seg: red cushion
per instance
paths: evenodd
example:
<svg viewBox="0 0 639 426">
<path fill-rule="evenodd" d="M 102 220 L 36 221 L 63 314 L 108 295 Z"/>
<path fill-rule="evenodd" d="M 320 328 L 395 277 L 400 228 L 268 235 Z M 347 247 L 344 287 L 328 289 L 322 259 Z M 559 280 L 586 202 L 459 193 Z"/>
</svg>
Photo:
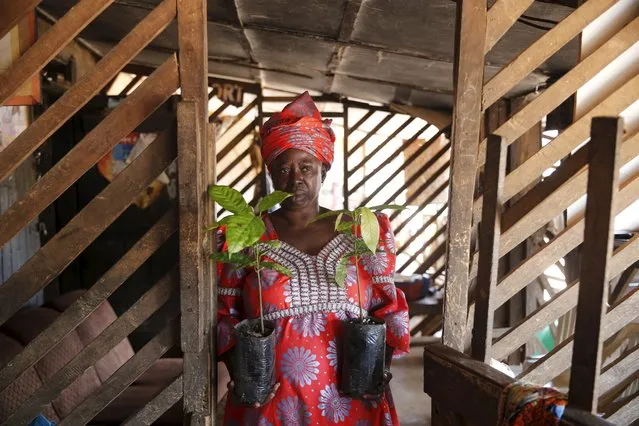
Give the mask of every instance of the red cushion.
<svg viewBox="0 0 639 426">
<path fill-rule="evenodd" d="M 3 326 L 7 333 L 16 338 L 21 343 L 25 345 L 52 324 L 60 313 L 50 308 L 28 308 L 20 311 L 7 321 Z M 58 371 L 76 356 L 82 350 L 84 346 L 78 334 L 74 331 L 68 335 L 35 365 L 35 369 L 41 379 L 45 383 Z M 93 366 L 91 366 L 69 386 L 61 392 L 59 397 L 53 401 L 53 406 L 62 418 L 67 415 L 92 392 L 100 386 L 101 382 Z"/>
<path fill-rule="evenodd" d="M 5 389 L 0 394 L 0 423 L 2 423 L 13 413 L 38 389 L 42 386 L 42 382 L 35 369 L 31 367 L 24 372 L 21 376 L 14 381 Z M 0 370 L 24 348 L 19 342 L 1 333 L 0 334 Z M 42 408 L 42 413 L 49 419 L 59 422 L 59 418 L 50 403 Z"/>
<path fill-rule="evenodd" d="M 118 318 L 108 301 L 105 301 L 80 324 L 76 329 L 76 331 L 84 345 L 88 344 L 98 336 L 113 322 Z M 134 355 L 133 348 L 126 337 L 95 364 L 96 371 L 101 381 L 104 382 L 128 360 Z M 51 303 L 52 307 L 60 312 L 65 310 L 83 294 L 86 290 L 78 290 L 63 294 Z"/>
</svg>

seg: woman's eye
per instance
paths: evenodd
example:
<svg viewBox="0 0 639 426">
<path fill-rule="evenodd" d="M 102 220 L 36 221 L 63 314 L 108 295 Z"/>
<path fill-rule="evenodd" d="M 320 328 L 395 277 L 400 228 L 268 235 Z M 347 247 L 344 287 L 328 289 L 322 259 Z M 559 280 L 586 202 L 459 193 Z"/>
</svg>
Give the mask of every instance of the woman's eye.
<svg viewBox="0 0 639 426">
<path fill-rule="evenodd" d="M 287 168 L 282 168 L 280 171 L 281 174 L 287 174 L 289 173 L 289 169 Z"/>
<path fill-rule="evenodd" d="M 306 173 L 310 171 L 310 167 L 306 166 L 304 166 L 301 168 L 302 172 L 305 172 Z"/>
</svg>

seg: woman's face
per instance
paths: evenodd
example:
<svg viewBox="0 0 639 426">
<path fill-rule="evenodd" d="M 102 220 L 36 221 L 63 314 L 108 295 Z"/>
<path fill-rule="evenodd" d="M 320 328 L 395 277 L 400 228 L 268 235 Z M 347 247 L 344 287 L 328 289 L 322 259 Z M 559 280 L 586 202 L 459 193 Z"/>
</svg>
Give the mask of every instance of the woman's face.
<svg viewBox="0 0 639 426">
<path fill-rule="evenodd" d="M 317 204 L 324 173 L 322 162 L 312 155 L 300 150 L 294 149 L 289 149 L 277 157 L 269 167 L 275 189 L 295 194 L 283 203 L 284 207 L 290 209 L 298 209 Z"/>
</svg>

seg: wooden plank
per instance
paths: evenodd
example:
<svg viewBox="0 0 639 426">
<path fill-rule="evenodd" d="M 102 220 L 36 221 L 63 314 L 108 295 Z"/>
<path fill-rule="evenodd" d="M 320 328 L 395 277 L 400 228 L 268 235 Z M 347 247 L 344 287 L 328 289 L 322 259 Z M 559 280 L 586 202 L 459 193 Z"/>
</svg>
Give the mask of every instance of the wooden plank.
<svg viewBox="0 0 639 426">
<path fill-rule="evenodd" d="M 259 124 L 259 118 L 260 117 L 256 118 L 250 123 L 242 130 L 228 143 L 224 147 L 224 148 L 217 153 L 216 158 L 218 162 L 231 153 L 234 148 L 246 137 L 254 131 L 256 126 Z"/>
<path fill-rule="evenodd" d="M 636 392 L 632 397 L 627 399 L 622 407 L 620 407 L 612 414 L 606 419 L 614 424 L 619 425 L 632 425 L 639 417 L 639 393 Z"/>
<path fill-rule="evenodd" d="M 239 155 L 235 157 L 235 158 L 226 168 L 219 172 L 217 176 L 218 180 L 222 179 L 229 173 L 239 164 L 253 152 L 254 152 L 254 147 L 255 146 L 251 145 Z"/>
<path fill-rule="evenodd" d="M 534 0 L 497 0 L 493 6 L 488 10 L 487 17 L 487 29 L 484 53 L 488 53 L 501 38 L 512 26 L 517 20 L 528 8 L 532 4 Z"/>
<path fill-rule="evenodd" d="M 635 264 L 624 271 L 616 285 L 614 289 L 611 293 L 609 299 L 609 304 L 614 304 L 618 300 L 620 296 L 626 292 L 633 280 L 639 269 Z"/>
<path fill-rule="evenodd" d="M 511 144 L 531 127 L 540 121 L 544 116 L 548 115 L 612 61 L 632 46 L 639 38 L 639 19 L 635 19 L 590 55 L 585 58 L 521 110 L 514 114 L 509 120 L 502 124 L 493 132 L 503 137 L 506 144 Z M 485 156 L 485 140 L 480 144 L 479 161 L 480 166 Z"/>
<path fill-rule="evenodd" d="M 359 127 L 373 115 L 376 111 L 376 109 L 371 109 L 368 107 L 365 108 L 369 109 L 366 114 L 351 127 L 350 128 L 350 134 L 354 133 Z M 348 149 L 347 149 L 343 152 L 348 153 Z M 350 102 L 346 104 L 350 106 Z"/>
<path fill-rule="evenodd" d="M 499 254 L 499 243 L 501 232 L 501 214 L 504 205 L 502 197 L 503 193 L 503 185 L 506 169 L 507 149 L 500 136 L 489 134 L 486 167 L 484 178 L 484 202 L 479 239 L 479 265 L 476 289 L 475 310 L 475 319 L 472 338 L 471 351 L 473 358 L 485 362 L 490 362 L 490 348 L 492 344 L 494 315 L 494 295 L 498 278 Z"/>
<path fill-rule="evenodd" d="M 483 94 L 483 103 L 484 109 L 491 105 L 509 91 L 524 78 L 536 69 L 555 53 L 582 32 L 586 26 L 597 18 L 617 2 L 617 0 L 589 0 L 582 5 L 550 30 L 545 33 L 534 43 L 520 54 L 510 63 L 488 81 L 484 87 Z"/>
<path fill-rule="evenodd" d="M 423 153 L 432 146 L 443 132 L 441 131 L 434 136 L 416 150 L 409 158 L 405 160 L 401 168 L 395 170 L 377 187 L 381 188 L 387 185 L 402 172 L 404 168 L 411 164 Z M 396 159 L 396 156 L 404 150 L 406 145 L 401 147 L 392 155 L 372 171 L 367 172 L 366 176 L 351 189 L 351 193 L 355 192 L 374 176 L 380 172 L 394 160 Z M 364 199 L 361 204 L 364 205 L 371 201 L 377 193 L 373 193 Z M 426 125 L 416 135 L 423 133 L 431 125 Z M 406 144 L 413 142 L 416 138 L 415 139 L 411 138 Z"/>
<path fill-rule="evenodd" d="M 196 102 L 181 101 L 178 105 L 178 168 L 180 187 L 179 193 L 180 209 L 180 250 L 182 325 L 181 341 L 184 353 L 193 348 L 201 350 L 203 346 L 204 330 L 203 314 L 201 310 L 203 299 L 201 291 L 201 285 L 203 278 L 201 265 L 204 258 L 201 247 L 201 243 L 203 236 L 200 226 L 202 212 L 200 206 L 200 193 L 202 189 L 198 177 L 201 167 L 202 156 L 200 148 L 201 144 L 199 127 L 202 121 L 198 118 Z"/>
<path fill-rule="evenodd" d="M 209 115 L 209 123 L 213 123 L 215 119 L 227 109 L 231 104 L 227 102 L 224 102 L 218 109 Z"/>
<path fill-rule="evenodd" d="M 639 364 L 639 348 L 636 347 L 628 352 L 623 354 L 616 360 L 604 368 L 602 370 L 599 382 L 598 393 L 600 396 L 611 390 L 615 386 L 625 380 L 632 375 L 637 373 L 637 367 Z"/>
<path fill-rule="evenodd" d="M 545 269 L 552 263 L 565 255 L 580 244 L 583 239 L 583 221 L 578 221 L 564 230 L 542 250 L 534 254 L 508 273 L 498 286 L 504 290 L 509 289 L 502 297 L 498 297 L 500 305 L 526 285 L 526 277 L 535 277 L 541 275 Z M 534 208 L 532 213 L 541 215 L 548 211 L 543 219 L 547 221 L 577 200 L 584 194 L 588 176 L 584 174 L 569 183 L 553 196 L 550 203 L 543 202 L 539 204 L 539 208 Z M 622 146 L 622 164 L 628 164 L 639 152 L 639 134 Z M 624 191 L 624 197 L 623 206 L 629 206 L 635 198 L 630 191 Z M 507 236 L 516 231 L 518 227 L 510 227 L 502 234 Z M 537 225 L 541 219 L 531 218 L 526 214 L 522 220 L 535 220 Z M 554 209 L 557 205 L 561 211 L 555 212 Z"/>
<path fill-rule="evenodd" d="M 24 1 L 6 0 L 0 0 L 0 9 L 3 13 L 0 16 L 0 40 L 28 14 L 34 10 L 41 0 L 28 0 Z"/>
<path fill-rule="evenodd" d="M 356 166 L 349 170 L 346 176 L 347 178 L 351 176 L 358 170 L 361 168 L 386 146 L 386 144 L 392 140 L 403 130 L 412 122 L 415 120 L 415 117 L 410 117 L 406 120 L 399 126 L 382 142 L 371 152 L 362 159 Z"/>
<path fill-rule="evenodd" d="M 580 278 L 581 282 L 577 306 L 577 320 L 575 326 L 574 342 L 575 348 L 572 354 L 572 367 L 570 377 L 570 404 L 593 413 L 597 412 L 598 385 L 601 365 L 603 341 L 600 334 L 602 322 L 608 302 L 608 284 L 611 277 L 608 268 L 612 251 L 612 244 L 614 236 L 615 205 L 619 179 L 619 149 L 623 132 L 623 118 L 595 117 L 592 122 L 592 133 L 588 151 L 588 196 L 586 208 L 585 226 Z"/>
<path fill-rule="evenodd" d="M 114 78 L 125 65 L 138 55 L 141 50 L 170 24 L 175 15 L 175 0 L 165 0 L 97 63 L 92 71 L 85 73 L 77 83 L 63 94 L 61 98 L 52 105 L 8 146 L 0 154 L 0 182 L 4 180 L 15 168 L 30 156 L 46 140 L 83 106 L 98 93 L 110 79 Z"/>
<path fill-rule="evenodd" d="M 460 351 L 464 351 L 464 339 L 468 301 L 470 246 L 471 232 L 473 217 L 473 201 L 477 164 L 477 154 L 481 121 L 481 108 L 484 71 L 484 49 L 485 45 L 487 4 L 486 0 L 464 0 L 457 5 L 454 71 L 453 75 L 454 87 L 454 102 L 452 126 L 452 142 L 449 207 L 446 281 L 444 303 L 443 343 Z"/>
<path fill-rule="evenodd" d="M 386 116 L 370 131 L 359 141 L 356 144 L 353 148 L 348 151 L 348 155 L 351 156 L 359 149 L 363 147 L 366 142 L 373 136 L 376 135 L 379 130 L 392 119 L 396 115 L 393 113 L 391 113 Z"/>
<path fill-rule="evenodd" d="M 424 390 L 430 397 L 444 408 L 453 411 L 462 416 L 471 424 L 476 424 L 477 419 L 481 419 L 481 424 L 497 424 L 500 417 L 500 398 L 504 389 L 513 381 L 509 377 L 486 364 L 439 344 L 431 344 L 424 347 Z M 463 406 L 460 406 L 460 401 L 464 401 Z"/>
<path fill-rule="evenodd" d="M 83 401 L 61 422 L 60 426 L 85 425 L 109 404 L 148 369 L 151 365 L 178 342 L 179 326 L 178 321 L 173 319 L 162 331 L 155 336 L 128 360 L 96 390 Z M 146 410 L 149 405 L 154 403 L 155 399 L 141 410 Z M 164 411 L 173 405 L 161 407 Z"/>
<path fill-rule="evenodd" d="M 446 225 L 443 225 L 437 230 L 435 234 L 424 243 L 421 249 L 417 251 L 412 255 L 400 266 L 396 269 L 398 273 L 403 271 L 407 267 L 425 251 L 429 248 L 432 243 L 446 231 Z M 415 233 L 404 245 L 397 249 L 397 254 L 401 253 L 407 249 L 410 243 L 411 243 L 426 229 L 434 223 L 447 209 L 447 204 L 445 204 L 420 228 L 419 232 Z"/>
<path fill-rule="evenodd" d="M 576 306 L 579 289 L 579 280 L 570 283 L 566 289 L 559 293 L 550 301 L 538 309 L 521 322 L 517 324 L 493 343 L 493 356 L 497 359 L 501 359 L 523 344 L 535 334 L 540 329 L 555 319 L 563 315 Z M 635 237 L 628 243 L 616 250 L 610 264 L 611 275 L 620 273 L 639 258 L 639 237 Z M 500 299 L 504 301 L 504 296 L 500 295 Z M 583 236 L 583 226 L 580 232 Z M 497 289 L 499 294 L 500 285 Z"/>
<path fill-rule="evenodd" d="M 342 145 L 343 176 L 346 176 L 348 172 L 348 148 L 349 144 L 348 142 L 351 131 L 349 125 L 349 108 L 347 103 L 343 100 L 343 115 L 344 113 L 343 122 L 343 147 Z M 349 206 L 349 195 L 348 180 L 344 178 L 343 187 L 343 207 L 348 210 Z M 362 118 L 372 115 L 375 111 L 370 111 Z"/>
<path fill-rule="evenodd" d="M 413 213 L 397 227 L 394 227 L 395 234 L 398 234 L 406 225 L 435 199 L 447 189 L 449 185 L 448 180 L 436 188 L 434 192 L 428 196 L 425 201 L 415 208 Z M 429 227 L 447 208 L 447 204 L 443 204 L 434 215 L 425 222 L 397 251 L 399 252 L 403 251 Z M 409 204 L 410 202 L 405 203 Z"/>
<path fill-rule="evenodd" d="M 81 0 L 62 17 L 58 21 L 54 26 L 41 36 L 35 44 L 31 47 L 14 63 L 12 67 L 0 75 L 0 105 L 4 104 L 7 100 L 11 96 L 30 79 L 46 66 L 55 56 L 97 16 L 115 0 Z"/>
<path fill-rule="evenodd" d="M 502 246 L 501 257 L 522 241 L 524 235 L 530 235 L 561 212 L 584 194 L 586 185 L 586 176 L 583 172 L 567 183 L 545 200 L 531 207 L 530 212 L 517 222 L 503 231 L 502 236 Z M 624 143 L 621 150 L 622 164 L 628 164 L 639 152 L 639 131 Z M 623 205 L 627 206 L 636 199 L 631 190 L 622 191 Z M 567 239 L 574 237 L 570 226 L 559 234 Z M 504 214 L 504 223 L 512 224 L 513 219 L 506 210 Z M 475 278 L 477 269 L 476 261 L 472 266 L 470 276 Z M 638 175 L 626 182 L 624 188 L 629 185 L 634 186 Z M 530 258 L 525 261 L 527 265 L 532 266 Z M 582 239 L 578 239 L 577 244 L 581 243 Z M 538 266 L 548 265 L 544 263 Z M 570 233 L 571 237 L 565 236 Z M 516 272 L 511 271 L 511 275 Z M 537 276 L 541 273 L 531 276 Z M 554 239 L 551 244 L 555 243 Z"/>
<path fill-rule="evenodd" d="M 135 87 L 142 79 L 143 75 L 137 75 L 120 91 L 121 92 L 117 95 L 123 97 L 127 95 L 129 91 Z"/>
<path fill-rule="evenodd" d="M 35 364 L 79 324 L 83 321 L 111 295 L 154 253 L 160 248 L 177 229 L 177 214 L 176 210 L 171 210 L 160 219 L 129 251 L 77 300 L 70 306 L 44 331 L 34 339 L 13 359 L 0 372 L 0 392 L 16 379 L 28 368 Z"/>
<path fill-rule="evenodd" d="M 176 157 L 176 148 L 171 133 L 165 131 L 151 145 L 126 168 L 98 195 L 42 248 L 18 271 L 0 287 L 0 298 L 3 302 L 0 306 L 0 325 L 13 315 L 28 299 L 58 275 L 128 207 L 133 199 L 147 187 Z"/>
<path fill-rule="evenodd" d="M 524 371 L 518 378 L 519 379 L 541 384 L 546 383 L 564 371 L 570 366 L 573 343 L 572 336 L 559 345 L 548 354 Z M 635 318 L 639 309 L 639 291 L 636 289 L 625 297 L 607 313 L 605 317 L 601 334 L 605 340 L 625 326 L 628 322 Z"/>
<path fill-rule="evenodd" d="M 428 159 L 417 171 L 410 176 L 406 178 L 404 183 L 390 196 L 381 204 L 387 204 L 392 202 L 414 183 L 415 180 L 424 174 L 439 161 L 441 157 L 447 153 L 450 147 L 450 143 L 448 143 L 436 154 Z M 399 168 L 396 171 L 406 170 L 408 165 L 412 163 L 418 156 L 412 156 Z M 421 187 L 427 186 L 436 180 L 439 176 L 434 174 L 430 177 L 427 180 Z M 383 184 L 378 187 L 382 188 L 387 185 L 397 176 L 393 173 Z M 416 196 L 423 195 L 416 190 Z M 367 198 L 373 199 L 374 195 Z"/>
<path fill-rule="evenodd" d="M 57 397 L 61 392 L 72 383 L 88 368 L 105 355 L 168 301 L 177 288 L 178 275 L 175 269 L 162 278 L 149 290 L 129 309 L 106 328 L 102 333 L 83 348 L 71 361 L 58 371 L 15 412 L 2 425 L 27 424 L 38 414 L 42 406 L 47 404 Z"/>
<path fill-rule="evenodd" d="M 217 418 L 218 401 L 217 386 L 212 384 L 217 384 L 217 357 L 215 349 L 217 345 L 217 319 L 218 283 L 217 270 L 211 263 L 209 268 L 205 268 L 204 273 L 205 285 L 208 291 L 207 297 L 209 302 L 206 307 L 208 339 L 210 356 L 210 370 L 209 379 L 211 384 L 210 388 L 209 407 L 208 411 L 213 419 Z M 206 149 L 204 153 L 206 176 L 205 186 L 212 185 L 217 183 L 216 174 L 217 169 L 216 156 L 216 126 L 212 124 L 208 124 L 208 137 Z M 202 228 L 204 229 L 216 220 L 216 208 L 215 203 L 209 201 L 208 193 L 205 193 L 205 209 L 202 217 L 203 221 Z M 216 250 L 217 246 L 214 232 L 205 233 L 204 240 L 204 247 L 205 253 L 212 253 Z"/>
<path fill-rule="evenodd" d="M 447 189 L 449 185 L 449 181 L 447 180 L 438 187 L 420 204 L 414 209 L 413 213 L 400 224 L 394 228 L 395 234 L 399 233 L 403 228 L 409 224 L 411 220 L 415 217 L 425 208 Z M 447 171 L 448 171 L 450 162 L 448 161 L 435 172 L 431 178 L 424 182 L 424 184 L 409 197 L 410 201 L 406 201 L 406 204 L 410 204 L 414 199 L 423 194 L 430 185 Z M 390 220 L 392 222 L 398 212 L 397 211 L 391 214 Z M 410 238 L 416 238 L 423 230 L 418 232 Z M 443 204 L 440 210 L 443 208 L 447 208 L 447 204 Z M 436 212 L 434 216 L 439 216 Z"/>
<path fill-rule="evenodd" d="M 414 272 L 417 274 L 423 274 L 441 258 L 446 255 L 446 241 L 444 241 L 437 247 L 433 251 L 420 267 Z M 443 227 L 442 230 L 445 230 L 449 227 Z"/>
<path fill-rule="evenodd" d="M 639 76 L 635 76 L 627 82 L 620 88 L 578 120 L 547 145 L 539 151 L 528 161 L 507 175 L 505 182 L 504 196 L 509 199 L 539 177 L 542 173 L 556 162 L 567 156 L 583 142 L 589 138 L 590 124 L 593 117 L 600 116 L 616 116 L 620 114 L 637 99 L 636 94 L 639 90 Z M 476 215 L 481 213 L 481 196 L 475 202 L 474 209 Z"/>
<path fill-rule="evenodd" d="M 593 121 L 589 152 L 588 193 L 585 217 L 585 237 L 582 246 L 582 257 L 577 311 L 570 383 L 570 404 L 596 414 L 599 391 L 598 386 L 602 357 L 603 340 L 600 334 L 602 322 L 606 312 L 609 282 L 611 278 L 609 268 L 614 235 L 614 213 L 619 176 L 619 154 L 623 130 L 623 118 L 595 117 Z"/>
<path fill-rule="evenodd" d="M 175 56 L 171 57 L 149 77 L 139 88 L 104 119 L 88 134 L 61 160 L 45 175 L 33 185 L 25 195 L 0 217 L 0 246 L 4 245 L 9 239 L 15 235 L 67 189 L 89 169 L 108 153 L 121 139 L 127 135 L 169 97 L 178 87 L 177 63 Z"/>
<path fill-rule="evenodd" d="M 174 380 L 174 381 L 152 400 L 148 403 L 139 411 L 127 419 L 126 419 L 122 426 L 151 425 L 169 408 L 176 404 L 183 396 L 183 376 L 181 375 Z"/>
</svg>

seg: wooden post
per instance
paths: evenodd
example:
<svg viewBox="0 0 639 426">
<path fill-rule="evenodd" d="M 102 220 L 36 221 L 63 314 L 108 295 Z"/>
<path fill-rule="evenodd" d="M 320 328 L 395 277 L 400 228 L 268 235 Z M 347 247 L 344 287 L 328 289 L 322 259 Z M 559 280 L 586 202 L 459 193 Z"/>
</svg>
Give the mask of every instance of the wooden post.
<svg viewBox="0 0 639 426">
<path fill-rule="evenodd" d="M 588 193 L 586 210 L 583 255 L 580 276 L 581 287 L 579 291 L 570 384 L 569 402 L 571 406 L 597 413 L 598 385 L 602 354 L 603 338 L 601 331 L 608 300 L 609 262 L 611 258 L 615 215 L 615 200 L 618 189 L 618 180 L 619 176 L 618 159 L 623 130 L 623 120 L 619 118 L 599 117 L 593 119 L 589 152 Z"/>
<path fill-rule="evenodd" d="M 180 83 L 182 99 L 178 106 L 178 166 L 180 217 L 180 226 L 181 336 L 181 344 L 184 355 L 183 387 L 185 424 L 198 425 L 210 420 L 210 396 L 209 345 L 205 344 L 209 325 L 207 308 L 209 301 L 205 280 L 211 273 L 205 270 L 211 266 L 204 251 L 206 246 L 202 225 L 207 212 L 205 182 L 208 178 L 206 155 L 208 111 L 208 78 L 206 15 L 206 2 L 202 0 L 178 0 L 177 7 L 179 46 Z"/>
<path fill-rule="evenodd" d="M 481 122 L 481 109 L 484 68 L 484 51 L 486 32 L 486 16 L 487 4 L 486 0 L 461 0 L 457 4 L 454 76 L 454 109 L 452 131 L 451 186 L 449 204 L 449 215 L 446 280 L 444 306 L 443 343 L 459 351 L 464 351 L 464 337 L 466 322 L 468 299 L 470 248 L 474 191 L 476 174 L 477 153 Z"/>
<path fill-rule="evenodd" d="M 344 133 L 343 134 L 344 141 L 343 142 L 343 177 L 344 181 L 343 192 L 343 203 L 344 209 L 348 209 L 349 204 L 348 200 L 349 196 L 348 180 L 346 177 L 348 174 L 348 157 L 349 159 L 348 150 L 349 127 L 348 122 L 348 104 L 345 102 L 343 102 L 343 119 L 344 123 L 343 128 Z"/>
<path fill-rule="evenodd" d="M 479 261 L 475 308 L 475 318 L 472 339 L 472 355 L 475 359 L 486 362 L 490 361 L 490 347 L 492 343 L 493 320 L 495 307 L 494 302 L 495 291 L 498 278 L 499 252 L 499 246 L 501 223 L 501 215 L 503 208 L 503 187 L 506 165 L 506 147 L 499 136 L 489 134 L 488 141 L 485 180 L 485 185 L 479 241 Z"/>
</svg>

